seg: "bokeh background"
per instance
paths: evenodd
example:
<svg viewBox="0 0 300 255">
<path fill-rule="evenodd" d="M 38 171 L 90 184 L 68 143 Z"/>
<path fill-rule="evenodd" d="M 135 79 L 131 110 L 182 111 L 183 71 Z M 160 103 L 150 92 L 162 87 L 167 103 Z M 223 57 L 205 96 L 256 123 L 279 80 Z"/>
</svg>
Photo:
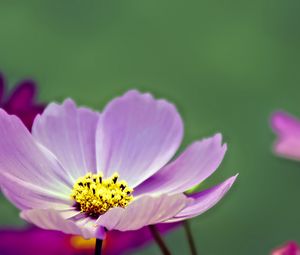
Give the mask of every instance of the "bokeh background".
<svg viewBox="0 0 300 255">
<path fill-rule="evenodd" d="M 284 109 L 300 117 L 300 28 L 300 2 L 292 0 L 282 1 L 278 0 L 228 1 L 217 0 L 209 1 L 174 1 L 157 0 L 147 1 L 45 0 L 1 0 L 0 5 L 0 69 L 7 75 L 10 86 L 23 78 L 30 77 L 39 82 L 39 100 L 44 102 L 61 101 L 67 97 L 72 97 L 80 104 L 89 106 L 99 110 L 112 98 L 131 88 L 152 92 L 156 97 L 168 99 L 176 104 L 185 122 L 185 137 L 182 149 L 194 140 L 221 132 L 229 148 L 224 161 L 218 171 L 201 186 L 205 188 L 239 172 L 238 181 L 222 202 L 206 213 L 191 221 L 192 228 L 199 252 L 206 255 L 267 254 L 275 247 L 290 239 L 300 241 L 299 223 L 300 207 L 299 199 L 300 189 L 300 163 L 278 158 L 272 154 L 271 148 L 274 138 L 269 126 L 269 116 L 275 109 Z M 0 227 L 20 227 L 25 224 L 18 218 L 18 211 L 1 196 L 0 201 Z M 188 249 L 183 232 L 179 229 L 168 235 L 166 239 L 174 254 L 187 254 Z M 159 254 L 158 247 L 152 245 L 134 254 Z"/>
</svg>

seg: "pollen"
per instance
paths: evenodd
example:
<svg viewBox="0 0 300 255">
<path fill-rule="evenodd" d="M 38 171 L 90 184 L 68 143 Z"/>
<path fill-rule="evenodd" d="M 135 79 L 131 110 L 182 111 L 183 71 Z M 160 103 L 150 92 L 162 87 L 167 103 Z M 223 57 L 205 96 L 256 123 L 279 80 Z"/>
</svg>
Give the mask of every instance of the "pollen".
<svg viewBox="0 0 300 255">
<path fill-rule="evenodd" d="M 125 180 L 118 181 L 119 177 L 118 173 L 115 173 L 109 178 L 104 179 L 102 173 L 95 174 L 89 173 L 82 177 L 78 178 L 74 185 L 72 190 L 71 197 L 75 202 L 75 206 L 82 212 L 84 212 L 93 217 L 97 217 L 102 214 L 106 212 L 110 209 L 116 207 L 120 207 L 125 208 L 133 199 L 133 194 L 132 196 L 133 189 L 129 187 Z"/>
</svg>

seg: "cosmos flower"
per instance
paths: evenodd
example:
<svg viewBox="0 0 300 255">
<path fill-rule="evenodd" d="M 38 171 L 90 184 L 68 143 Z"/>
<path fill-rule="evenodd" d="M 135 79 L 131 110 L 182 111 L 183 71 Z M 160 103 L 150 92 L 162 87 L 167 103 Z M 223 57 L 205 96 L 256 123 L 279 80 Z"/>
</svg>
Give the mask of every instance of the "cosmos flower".
<svg viewBox="0 0 300 255">
<path fill-rule="evenodd" d="M 278 248 L 271 253 L 271 255 L 300 255 L 300 248 L 298 244 L 296 242 L 290 241 L 283 246 L 279 248 Z"/>
<path fill-rule="evenodd" d="M 0 230 L 0 255 L 16 255 L 14 254 L 30 255 L 40 254 L 47 255 L 91 255 L 94 246 L 93 241 L 82 240 L 78 237 L 73 236 L 64 234 L 62 232 L 45 230 L 40 229 L 36 228 L 32 228 L 24 230 Z"/>
<path fill-rule="evenodd" d="M 33 227 L 18 230 L 14 229 L 4 230 L 0 230 L 0 255 L 13 255 L 17 254 L 28 255 L 34 255 L 38 254 L 49 255 L 88 255 L 93 254 L 93 250 L 95 245 L 95 239 L 86 240 L 79 236 L 68 235 L 58 231 L 45 230 Z M 136 249 L 148 243 L 152 238 L 149 230 L 146 226 L 138 230 L 125 232 L 115 231 L 111 231 L 106 234 L 102 252 L 103 255 L 119 255 L 134 249 Z M 166 233 L 178 225 L 178 223 L 174 223 L 172 224 L 158 224 L 157 229 L 162 233 Z"/>
<path fill-rule="evenodd" d="M 26 127 L 30 130 L 34 119 L 36 115 L 42 112 L 44 108 L 44 105 L 35 102 L 36 91 L 36 87 L 35 83 L 31 80 L 24 80 L 19 83 L 16 87 L 14 91 L 7 97 L 5 92 L 6 88 L 4 75 L 0 73 L 0 107 L 4 109 L 7 113 L 16 115 L 20 118 Z"/>
<path fill-rule="evenodd" d="M 190 195 L 184 195 L 185 191 L 206 179 L 215 171 L 221 162 L 226 150 L 226 145 L 222 145 L 221 135 L 217 134 L 212 137 L 193 143 L 174 161 L 168 163 L 180 145 L 183 134 L 183 123 L 175 107 L 164 100 L 156 100 L 149 94 L 142 94 L 136 91 L 129 91 L 124 95 L 111 101 L 101 114 L 86 108 L 78 108 L 72 100 L 68 99 L 61 105 L 52 102 L 34 121 L 31 134 L 17 117 L 8 114 L 4 111 L 0 110 L 0 181 L 1 189 L 8 199 L 20 209 L 22 218 L 44 229 L 57 230 L 70 234 L 80 235 L 86 238 L 95 238 L 103 239 L 106 231 L 114 230 L 125 231 L 136 230 L 148 225 L 181 221 L 201 214 L 217 203 L 229 189 L 237 177 L 235 175 L 222 183 L 209 189 Z"/>
<path fill-rule="evenodd" d="M 275 153 L 279 155 L 284 157 L 293 159 L 300 160 L 300 121 L 294 117 L 284 112 L 277 112 L 273 114 L 271 120 L 271 124 L 273 131 L 278 135 L 277 140 L 274 145 L 274 149 Z"/>
</svg>

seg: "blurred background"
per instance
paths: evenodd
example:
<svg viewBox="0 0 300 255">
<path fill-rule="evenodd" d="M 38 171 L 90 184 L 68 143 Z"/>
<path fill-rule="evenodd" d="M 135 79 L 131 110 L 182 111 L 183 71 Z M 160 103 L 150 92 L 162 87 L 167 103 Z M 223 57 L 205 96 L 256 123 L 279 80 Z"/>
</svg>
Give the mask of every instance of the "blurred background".
<svg viewBox="0 0 300 255">
<path fill-rule="evenodd" d="M 203 188 L 215 184 L 236 173 L 240 173 L 238 180 L 226 197 L 216 206 L 206 213 L 190 221 L 199 253 L 204 255 L 267 254 L 275 247 L 288 240 L 300 241 L 299 221 L 300 209 L 299 197 L 300 191 L 300 163 L 279 158 L 272 154 L 271 147 L 275 137 L 269 128 L 269 117 L 274 110 L 283 109 L 300 117 L 300 37 L 299 22 L 300 2 L 292 0 L 282 1 L 278 0 L 228 1 L 217 0 L 209 1 L 185 1 L 173 0 L 131 1 L 62 0 L 58 1 L 18 0 L 1 0 L 0 5 L 0 70 L 5 73 L 10 87 L 23 78 L 32 78 L 39 83 L 39 102 L 60 101 L 71 96 L 79 104 L 99 110 L 112 98 L 132 88 L 153 93 L 156 97 L 168 99 L 176 104 L 185 122 L 185 138 L 181 150 L 192 141 L 221 132 L 229 148 L 224 161 L 218 171 L 203 184 Z M 18 216 L 18 212 L 1 194 L 0 201 L 0 227 L 21 227 L 25 224 Z M 178 229 L 166 236 L 167 243 L 176 254 L 187 254 L 188 247 L 182 230 Z M 153 244 L 133 254 L 159 254 L 158 248 Z"/>
</svg>

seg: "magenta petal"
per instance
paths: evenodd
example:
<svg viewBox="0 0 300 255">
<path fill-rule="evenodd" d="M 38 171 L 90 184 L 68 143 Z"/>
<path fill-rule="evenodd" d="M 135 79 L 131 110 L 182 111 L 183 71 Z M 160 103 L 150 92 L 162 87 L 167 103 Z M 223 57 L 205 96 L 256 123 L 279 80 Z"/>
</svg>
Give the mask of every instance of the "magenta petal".
<svg viewBox="0 0 300 255">
<path fill-rule="evenodd" d="M 211 175 L 218 167 L 222 161 L 226 151 L 226 144 L 222 146 L 222 138 L 221 134 L 217 134 L 214 136 L 194 143 L 190 146 L 175 160 L 160 170 L 135 189 L 135 195 L 151 192 L 152 193 L 178 193 L 183 192 L 200 183 Z"/>
<path fill-rule="evenodd" d="M 192 198 L 192 201 L 172 219 L 165 222 L 172 222 L 181 221 L 190 218 L 195 217 L 203 213 L 212 207 L 217 203 L 218 203 L 231 187 L 232 185 L 235 181 L 237 177 L 237 175 L 232 177 L 231 177 L 222 183 L 209 189 L 190 195 L 189 197 Z"/>
<path fill-rule="evenodd" d="M 37 228 L 31 228 L 33 227 L 25 229 L 9 229 L 0 231 L 0 254 L 3 255 L 63 255 L 79 255 L 79 251 L 80 253 L 82 255 L 91 255 L 92 249 L 84 251 L 80 250 L 76 250 L 72 247 L 71 242 L 71 236 L 55 231 L 48 231 Z"/>
<path fill-rule="evenodd" d="M 110 176 L 116 171 L 119 173 L 121 178 L 125 178 L 129 185 L 133 188 L 156 172 L 169 161 L 179 147 L 183 133 L 183 123 L 174 105 L 171 104 L 164 100 L 156 100 L 149 94 L 142 94 L 136 91 L 129 91 L 124 95 L 111 101 L 105 109 L 97 131 L 97 163 L 98 169 L 104 171 L 105 176 Z"/>
<path fill-rule="evenodd" d="M 290 241 L 283 246 L 273 251 L 272 251 L 271 255 L 299 255 L 300 253 L 300 247 L 296 242 L 292 241 Z"/>
<path fill-rule="evenodd" d="M 25 210 L 21 212 L 21 217 L 25 220 L 41 228 L 51 230 L 58 230 L 68 234 L 80 235 L 87 239 L 96 237 L 103 239 L 105 233 L 98 231 L 94 221 L 89 219 L 88 221 L 80 223 L 72 220 L 64 218 L 61 212 L 55 210 L 47 209 L 48 210 L 40 209 L 33 209 L 31 210 Z"/>
<path fill-rule="evenodd" d="M 8 97 L 4 94 L 5 86 L 5 82 L 4 77 L 0 72 L 0 103 L 2 108 L 10 114 L 13 114 L 19 117 L 27 128 L 30 130 L 35 116 L 43 111 L 45 105 L 41 104 L 36 104 L 35 99 L 37 88 L 34 81 L 30 80 L 25 80 L 21 81 L 19 85 L 16 86 L 10 96 Z"/>
<path fill-rule="evenodd" d="M 174 216 L 185 207 L 189 200 L 185 195 L 181 194 L 174 195 L 163 195 L 155 197 L 149 196 L 143 196 L 138 198 L 132 202 L 125 208 L 116 207 L 111 209 L 107 212 L 99 217 L 96 223 L 106 228 L 109 230 L 113 229 L 122 231 L 135 230 L 139 229 L 145 226 L 163 222 L 166 221 Z"/>
<path fill-rule="evenodd" d="M 96 128 L 100 115 L 97 113 L 85 108 L 77 108 L 75 104 L 72 100 L 68 99 L 61 105 L 53 103 L 48 106 L 43 113 L 35 119 L 32 129 L 32 133 L 36 140 L 44 146 L 54 154 L 62 164 L 72 178 L 71 179 L 74 183 L 77 178 L 83 176 L 88 172 L 96 172 L 96 156 L 95 151 L 96 147 L 95 142 Z"/>
<path fill-rule="evenodd" d="M 272 117 L 271 121 L 273 130 L 278 136 L 277 140 L 274 146 L 274 152 L 284 157 L 300 160 L 300 121 L 294 117 L 286 113 L 282 112 L 276 112 Z"/>
<path fill-rule="evenodd" d="M 9 115 L 1 109 L 0 112 L 0 187 L 7 193 L 9 198 L 18 206 L 23 203 L 28 203 L 26 207 L 33 207 L 36 201 L 36 207 L 45 206 L 45 202 L 48 202 L 69 201 L 70 188 L 74 185 L 68 182 L 66 171 L 60 165 L 56 158 L 42 146 L 36 143 L 27 129 L 17 117 Z"/>
<path fill-rule="evenodd" d="M 23 110 L 31 106 L 36 93 L 36 86 L 33 80 L 23 80 L 16 88 L 12 93 L 10 97 L 7 102 L 6 108 L 11 109 L 9 110 L 13 112 L 18 111 L 25 111 Z"/>
</svg>

